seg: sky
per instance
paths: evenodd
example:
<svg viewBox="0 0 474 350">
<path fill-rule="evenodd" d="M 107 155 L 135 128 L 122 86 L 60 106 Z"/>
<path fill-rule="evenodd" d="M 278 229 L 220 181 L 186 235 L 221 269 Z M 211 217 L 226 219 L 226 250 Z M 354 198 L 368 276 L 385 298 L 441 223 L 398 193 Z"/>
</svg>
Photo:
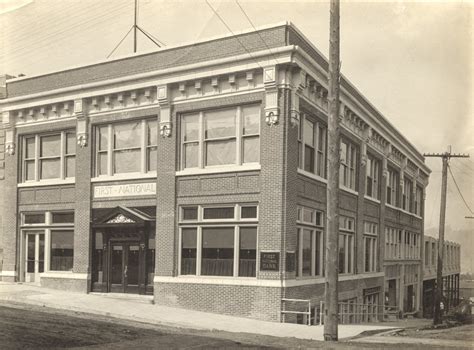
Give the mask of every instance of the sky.
<svg viewBox="0 0 474 350">
<path fill-rule="evenodd" d="M 341 1 L 341 50 L 342 72 L 415 146 L 421 153 L 444 152 L 451 145 L 453 153 L 471 153 L 471 159 L 454 159 L 450 162 L 453 175 L 468 206 L 474 211 L 474 195 L 473 39 L 473 23 L 474 1 L 420 1 L 416 2 L 396 1 Z M 0 73 L 33 75 L 103 60 L 109 55 L 133 24 L 134 0 L 0 0 Z M 288 20 L 292 22 L 327 56 L 329 43 L 329 4 L 324 1 L 254 1 L 238 0 L 253 24 L 251 25 L 234 0 L 208 0 L 234 32 L 249 28 Z M 177 45 L 229 33 L 204 0 L 185 1 L 139 0 L 138 24 L 168 46 Z M 429 158 L 425 161 L 432 171 L 426 197 L 425 224 L 426 229 L 438 229 L 440 201 L 441 159 Z M 466 230 L 466 234 L 474 234 L 474 219 L 464 219 L 469 215 L 474 216 L 463 202 L 453 181 L 448 178 L 447 225 L 453 230 Z M 128 35 L 110 58 L 133 53 L 132 36 Z M 138 53 L 158 49 L 144 36 L 139 34 Z"/>
</svg>

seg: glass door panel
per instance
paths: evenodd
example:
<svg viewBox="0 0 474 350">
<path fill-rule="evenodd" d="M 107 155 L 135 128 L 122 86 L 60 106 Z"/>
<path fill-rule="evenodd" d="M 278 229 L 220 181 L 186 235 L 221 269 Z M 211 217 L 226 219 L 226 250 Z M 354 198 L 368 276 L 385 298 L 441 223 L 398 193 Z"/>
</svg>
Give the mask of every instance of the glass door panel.
<svg viewBox="0 0 474 350">
<path fill-rule="evenodd" d="M 111 275 L 110 273 L 111 279 L 110 281 L 111 285 L 111 292 L 123 292 L 123 268 L 124 266 L 123 245 L 112 245 L 111 256 Z"/>
<path fill-rule="evenodd" d="M 45 238 L 44 231 L 32 231 L 25 234 L 25 264 L 24 268 L 25 274 L 25 282 L 39 282 L 39 273 L 44 272 L 45 246 Z"/>
<path fill-rule="evenodd" d="M 127 246 L 127 264 L 125 269 L 126 271 L 126 284 L 125 289 L 127 293 L 138 293 L 139 266 L 140 256 L 140 249 L 138 244 L 131 244 Z"/>
</svg>

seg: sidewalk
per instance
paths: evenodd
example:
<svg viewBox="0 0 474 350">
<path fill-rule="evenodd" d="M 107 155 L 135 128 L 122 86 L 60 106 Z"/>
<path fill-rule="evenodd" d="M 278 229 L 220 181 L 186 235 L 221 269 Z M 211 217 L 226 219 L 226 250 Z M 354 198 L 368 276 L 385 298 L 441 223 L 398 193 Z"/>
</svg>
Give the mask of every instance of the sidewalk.
<svg viewBox="0 0 474 350">
<path fill-rule="evenodd" d="M 248 333 L 266 335 L 278 337 L 291 337 L 309 340 L 323 340 L 323 327 L 261 321 L 238 317 L 229 316 L 155 305 L 151 303 L 151 297 L 140 297 L 134 296 L 125 298 L 121 295 L 87 294 L 68 292 L 48 289 L 32 285 L 0 282 L 0 302 L 13 302 L 46 307 L 63 310 L 74 311 L 115 318 L 151 324 L 198 330 L 217 330 L 238 333 Z M 339 339 L 354 337 L 365 331 L 382 330 L 389 330 L 395 328 L 382 323 L 370 325 L 339 325 Z"/>
</svg>

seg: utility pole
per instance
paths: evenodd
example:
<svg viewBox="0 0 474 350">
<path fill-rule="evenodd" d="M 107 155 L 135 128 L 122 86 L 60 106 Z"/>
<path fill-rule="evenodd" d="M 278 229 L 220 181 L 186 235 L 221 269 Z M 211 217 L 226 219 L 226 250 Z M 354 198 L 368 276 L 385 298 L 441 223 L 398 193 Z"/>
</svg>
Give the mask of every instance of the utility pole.
<svg viewBox="0 0 474 350">
<path fill-rule="evenodd" d="M 437 275 L 437 280 L 435 294 L 435 306 L 433 324 L 437 325 L 442 323 L 442 318 L 440 304 L 442 300 L 443 284 L 442 273 L 443 267 L 444 245 L 445 223 L 447 188 L 447 177 L 448 165 L 450 158 L 468 158 L 470 155 L 460 154 L 451 154 L 451 147 L 449 147 L 449 151 L 441 154 L 438 153 L 434 154 L 424 154 L 425 157 L 435 157 L 442 158 L 442 174 L 441 195 L 440 214 L 439 227 L 438 250 Z"/>
<path fill-rule="evenodd" d="M 137 27 L 138 5 L 138 0 L 135 0 L 135 4 L 134 21 L 134 27 L 133 25 L 134 31 L 134 53 L 138 52 L 137 51 Z"/>
<path fill-rule="evenodd" d="M 324 337 L 325 341 L 338 341 L 338 262 L 339 228 L 339 217 L 338 213 L 339 201 L 339 183 L 340 149 L 339 106 L 340 53 L 339 50 L 339 29 L 340 7 L 339 0 L 330 0 L 330 35 L 328 85 L 329 117 L 328 118 L 328 171 L 327 194 L 327 226 L 325 260 L 326 281 L 325 284 L 325 306 L 324 329 Z"/>
</svg>

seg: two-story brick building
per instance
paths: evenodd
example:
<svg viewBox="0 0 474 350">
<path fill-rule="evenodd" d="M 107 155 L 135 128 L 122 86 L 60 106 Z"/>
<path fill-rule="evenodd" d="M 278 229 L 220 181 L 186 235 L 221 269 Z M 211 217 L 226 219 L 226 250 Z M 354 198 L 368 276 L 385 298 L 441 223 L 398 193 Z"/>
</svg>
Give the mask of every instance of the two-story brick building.
<svg viewBox="0 0 474 350">
<path fill-rule="evenodd" d="M 346 78 L 342 76 L 340 120 L 342 125 L 340 188 L 340 233 L 326 232 L 327 79 L 328 61 L 292 24 L 285 23 L 232 35 L 40 75 L 7 80 L 6 97 L 0 101 L 3 139 L 0 190 L 3 197 L 1 234 L 4 250 L 2 280 L 32 282 L 45 286 L 84 292 L 110 292 L 154 294 L 154 303 L 275 321 L 282 319 L 281 309 L 308 307 L 285 304 L 284 299 L 308 300 L 317 307 L 324 298 L 324 243 L 326 234 L 339 234 L 339 298 L 348 314 L 357 305 L 362 305 L 367 320 L 379 318 L 386 289 L 391 297 L 394 280 L 397 300 L 413 308 L 420 308 L 424 193 L 430 173 L 421 154 Z M 393 245 L 404 243 L 410 248 L 400 264 Z M 305 316 L 296 320 L 306 323 Z"/>
</svg>

